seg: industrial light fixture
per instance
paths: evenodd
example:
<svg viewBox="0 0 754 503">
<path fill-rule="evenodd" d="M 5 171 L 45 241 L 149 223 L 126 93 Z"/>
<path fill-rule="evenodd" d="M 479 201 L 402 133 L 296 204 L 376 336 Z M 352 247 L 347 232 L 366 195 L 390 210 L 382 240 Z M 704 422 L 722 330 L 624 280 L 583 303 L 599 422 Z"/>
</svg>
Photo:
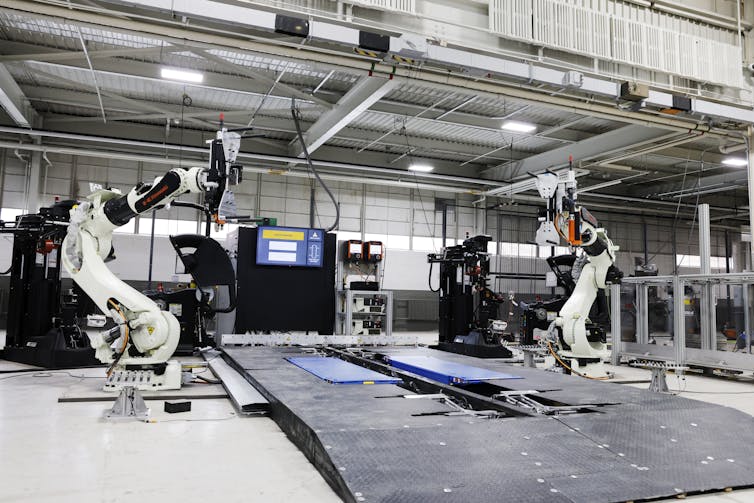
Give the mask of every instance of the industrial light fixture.
<svg viewBox="0 0 754 503">
<path fill-rule="evenodd" d="M 500 127 L 503 129 L 516 132 L 525 133 L 530 133 L 536 130 L 538 126 L 531 124 L 522 122 L 514 121 L 507 121 Z"/>
<path fill-rule="evenodd" d="M 433 171 L 433 166 L 424 164 L 413 164 L 408 167 L 409 171 L 420 172 L 424 172 L 424 173 Z"/>
<path fill-rule="evenodd" d="M 196 72 L 175 69 L 169 68 L 161 68 L 161 77 L 165 79 L 175 80 L 194 83 L 199 83 L 203 82 L 203 74 Z"/>
<path fill-rule="evenodd" d="M 723 159 L 722 164 L 729 166 L 744 167 L 748 165 L 747 159 L 738 157 L 730 157 Z"/>
</svg>

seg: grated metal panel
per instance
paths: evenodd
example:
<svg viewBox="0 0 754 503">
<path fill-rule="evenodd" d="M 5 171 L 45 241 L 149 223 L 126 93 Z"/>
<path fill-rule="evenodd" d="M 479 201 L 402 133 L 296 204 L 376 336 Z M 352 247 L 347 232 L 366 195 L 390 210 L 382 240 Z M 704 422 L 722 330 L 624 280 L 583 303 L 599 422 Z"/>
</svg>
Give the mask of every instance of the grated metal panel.
<svg viewBox="0 0 754 503">
<path fill-rule="evenodd" d="M 392 355 L 430 355 L 436 358 L 519 374 L 524 379 L 498 382 L 509 389 L 541 389 L 543 395 L 568 403 L 584 403 L 598 397 L 610 399 L 596 413 L 493 420 L 456 413 L 447 415 L 447 405 L 432 399 L 404 399 L 412 392 L 394 385 L 345 387 L 332 386 L 283 362 L 283 358 L 306 354 L 294 348 L 227 348 L 223 351 L 270 400 L 274 418 L 346 501 L 427 502 L 507 501 L 524 502 L 613 502 L 676 496 L 680 493 L 717 490 L 754 484 L 754 476 L 749 469 L 754 459 L 749 447 L 754 438 L 754 418 L 730 408 L 609 383 L 591 382 L 579 378 L 419 348 L 380 348 L 375 352 Z"/>
</svg>

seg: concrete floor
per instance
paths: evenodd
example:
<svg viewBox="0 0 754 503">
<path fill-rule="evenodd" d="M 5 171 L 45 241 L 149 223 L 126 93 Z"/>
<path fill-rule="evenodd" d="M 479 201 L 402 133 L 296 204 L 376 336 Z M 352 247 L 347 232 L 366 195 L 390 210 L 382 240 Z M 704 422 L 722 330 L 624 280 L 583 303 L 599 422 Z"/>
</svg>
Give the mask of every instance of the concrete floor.
<svg viewBox="0 0 754 503">
<path fill-rule="evenodd" d="M 103 369 L 70 370 L 71 375 L 52 372 L 0 375 L 0 502 L 158 502 L 174 501 L 271 502 L 283 501 L 334 502 L 339 499 L 305 458 L 270 418 L 261 417 L 237 417 L 227 399 L 193 400 L 191 413 L 171 416 L 162 412 L 162 401 L 149 401 L 156 423 L 108 423 L 100 419 L 107 402 L 57 403 L 58 397 L 74 390 L 98 386 L 102 379 Z M 734 407 L 754 415 L 754 378 L 737 381 L 689 375 L 684 384 L 671 375 L 667 380 L 672 389 L 687 389 L 683 396 Z M 687 498 L 699 503 L 741 503 L 754 501 L 754 489 L 707 495 Z M 615 369 L 621 379 L 647 379 L 649 374 L 643 370 L 623 366 Z M 0 360 L 0 372 L 29 367 Z M 704 391 L 698 395 L 689 391 Z"/>
</svg>

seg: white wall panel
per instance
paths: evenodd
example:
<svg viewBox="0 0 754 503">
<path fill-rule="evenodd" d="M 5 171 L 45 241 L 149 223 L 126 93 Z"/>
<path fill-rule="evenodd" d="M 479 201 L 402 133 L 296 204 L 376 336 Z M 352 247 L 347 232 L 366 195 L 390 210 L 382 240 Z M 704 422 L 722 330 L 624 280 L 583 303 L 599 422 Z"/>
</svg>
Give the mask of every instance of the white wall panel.
<svg viewBox="0 0 754 503">
<path fill-rule="evenodd" d="M 665 13 L 646 9 L 617 0 L 597 2 L 566 0 L 489 0 L 489 25 L 491 31 L 505 37 L 609 61 L 619 61 L 636 67 L 660 71 L 700 81 L 740 88 L 743 84 L 741 67 L 743 55 L 734 32 Z"/>
</svg>

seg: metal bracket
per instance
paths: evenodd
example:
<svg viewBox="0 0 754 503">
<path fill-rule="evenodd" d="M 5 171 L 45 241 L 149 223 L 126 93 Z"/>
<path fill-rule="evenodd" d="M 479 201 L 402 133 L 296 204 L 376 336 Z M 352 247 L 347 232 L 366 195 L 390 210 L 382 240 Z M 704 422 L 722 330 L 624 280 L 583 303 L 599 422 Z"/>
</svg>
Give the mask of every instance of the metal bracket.
<svg viewBox="0 0 754 503">
<path fill-rule="evenodd" d="M 127 420 L 134 419 L 142 421 L 148 421 L 150 414 L 150 410 L 147 406 L 141 394 L 138 389 L 132 386 L 126 386 L 121 391 L 112 408 L 104 413 L 104 418 L 108 420 Z"/>
<path fill-rule="evenodd" d="M 648 389 L 653 392 L 660 393 L 669 393 L 670 391 L 666 381 L 667 371 L 669 370 L 673 370 L 677 373 L 682 373 L 688 370 L 688 366 L 665 362 L 649 361 L 638 361 L 631 363 L 631 366 L 636 367 L 643 368 L 651 370 L 651 381 Z"/>
</svg>

